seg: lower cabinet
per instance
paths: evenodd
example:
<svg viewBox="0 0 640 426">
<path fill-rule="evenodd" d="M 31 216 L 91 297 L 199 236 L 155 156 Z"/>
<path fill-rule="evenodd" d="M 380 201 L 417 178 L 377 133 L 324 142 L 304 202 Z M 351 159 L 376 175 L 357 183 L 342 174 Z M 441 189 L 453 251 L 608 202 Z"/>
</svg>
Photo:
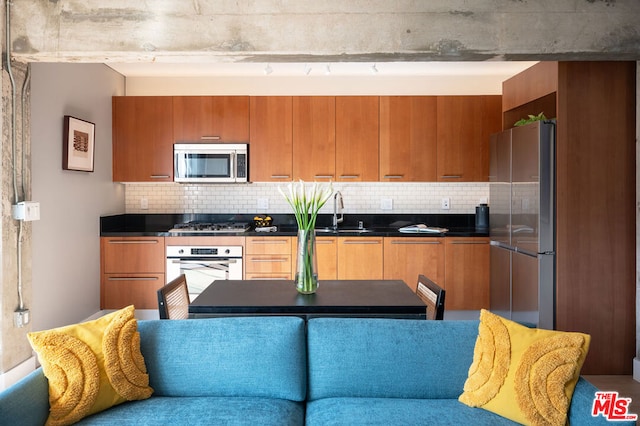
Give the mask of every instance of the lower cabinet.
<svg viewBox="0 0 640 426">
<path fill-rule="evenodd" d="M 101 309 L 119 309 L 132 304 L 138 309 L 158 309 L 157 290 L 165 284 L 165 254 L 163 237 L 101 237 Z"/>
<path fill-rule="evenodd" d="M 157 291 L 165 284 L 165 273 L 160 274 L 107 274 L 103 276 L 103 283 L 104 295 L 102 303 L 102 309 L 118 309 L 130 305 L 134 305 L 136 309 L 158 309 Z"/>
<path fill-rule="evenodd" d="M 490 273 L 490 246 L 488 238 L 479 238 L 447 237 L 445 241 L 445 310 L 470 310 L 489 309 Z"/>
<path fill-rule="evenodd" d="M 439 237 L 385 237 L 384 242 L 384 279 L 402 279 L 415 292 L 417 284 L 418 275 L 422 274 L 444 288 L 445 274 L 445 238 Z"/>
<path fill-rule="evenodd" d="M 245 252 L 244 259 L 246 279 L 293 279 L 292 270 L 293 266 L 292 257 L 292 244 L 295 238 L 291 237 L 247 237 L 245 241 Z"/>
<path fill-rule="evenodd" d="M 337 279 L 383 279 L 383 237 L 343 237 L 338 238 L 337 249 Z"/>
<path fill-rule="evenodd" d="M 316 248 L 318 272 L 318 278 L 321 280 L 336 280 L 338 276 L 337 269 L 337 245 L 338 237 L 316 237 Z M 294 274 L 295 272 L 296 264 L 296 259 L 294 259 Z M 294 258 L 295 256 L 295 248 L 294 246 Z"/>
</svg>

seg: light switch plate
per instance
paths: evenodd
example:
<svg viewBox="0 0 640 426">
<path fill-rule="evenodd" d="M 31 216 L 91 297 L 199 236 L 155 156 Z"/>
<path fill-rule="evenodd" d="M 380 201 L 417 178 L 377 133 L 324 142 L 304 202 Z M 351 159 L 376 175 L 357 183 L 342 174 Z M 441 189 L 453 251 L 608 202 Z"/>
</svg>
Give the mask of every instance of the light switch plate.
<svg viewBox="0 0 640 426">
<path fill-rule="evenodd" d="M 447 198 L 442 198 L 441 203 L 441 209 L 444 210 L 449 210 L 450 208 L 450 198 L 446 197 Z"/>
<path fill-rule="evenodd" d="M 383 210 L 392 210 L 393 208 L 393 199 L 389 198 L 382 198 L 380 201 L 380 208 Z"/>
</svg>

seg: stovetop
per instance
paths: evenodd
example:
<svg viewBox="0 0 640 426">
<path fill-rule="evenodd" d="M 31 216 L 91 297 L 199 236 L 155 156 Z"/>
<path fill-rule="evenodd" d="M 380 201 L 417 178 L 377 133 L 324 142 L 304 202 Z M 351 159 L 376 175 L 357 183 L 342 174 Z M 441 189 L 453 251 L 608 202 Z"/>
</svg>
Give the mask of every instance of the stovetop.
<svg viewBox="0 0 640 426">
<path fill-rule="evenodd" d="M 236 233 L 245 232 L 250 229 L 250 224 L 243 222 L 226 222 L 216 223 L 194 222 L 183 223 L 175 224 L 173 228 L 168 231 L 170 233 Z"/>
</svg>

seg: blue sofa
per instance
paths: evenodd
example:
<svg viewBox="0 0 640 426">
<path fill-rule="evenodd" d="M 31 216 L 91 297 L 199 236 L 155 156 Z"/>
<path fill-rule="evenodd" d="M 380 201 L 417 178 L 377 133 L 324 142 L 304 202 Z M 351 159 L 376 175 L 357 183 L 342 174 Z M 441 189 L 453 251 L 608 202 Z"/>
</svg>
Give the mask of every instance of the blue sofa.
<svg viewBox="0 0 640 426">
<path fill-rule="evenodd" d="M 155 424 L 222 425 L 384 425 L 449 424 L 499 425 L 514 423 L 482 409 L 468 407 L 457 400 L 466 379 L 478 330 L 478 321 L 431 321 L 374 319 L 318 318 L 307 321 L 292 317 L 236 317 L 192 320 L 155 320 L 138 322 L 141 346 L 154 394 L 150 399 L 122 404 L 84 419 L 78 424 L 95 425 Z M 48 415 L 48 383 L 39 369 L 0 394 L 0 424 L 43 425 Z M 581 378 L 576 387 L 570 410 L 570 423 L 574 425 L 609 424 L 602 416 L 593 419 L 591 409 L 596 388 Z"/>
</svg>

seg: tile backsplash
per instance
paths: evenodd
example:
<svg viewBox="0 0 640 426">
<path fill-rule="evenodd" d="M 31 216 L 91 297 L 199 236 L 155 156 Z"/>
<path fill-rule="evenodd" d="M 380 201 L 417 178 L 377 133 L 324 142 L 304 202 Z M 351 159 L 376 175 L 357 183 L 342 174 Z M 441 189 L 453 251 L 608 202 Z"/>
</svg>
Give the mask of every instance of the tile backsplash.
<svg viewBox="0 0 640 426">
<path fill-rule="evenodd" d="M 195 185 L 168 183 L 125 183 L 125 213 L 218 213 L 283 214 L 290 213 L 291 209 L 278 190 L 278 186 L 285 188 L 287 184 L 268 183 Z M 344 213 L 350 214 L 357 213 L 379 214 L 388 213 L 408 214 L 415 213 L 433 214 L 440 213 L 475 213 L 475 207 L 481 202 L 487 202 L 489 195 L 489 183 L 392 183 L 366 182 L 364 183 L 333 183 L 333 189 L 341 191 L 344 201 Z M 450 210 L 443 210 L 441 206 L 443 198 L 450 198 Z M 333 208 L 331 201 L 321 209 L 321 213 L 330 213 Z M 390 200 L 392 210 L 382 208 L 385 203 L 387 208 Z"/>
</svg>

